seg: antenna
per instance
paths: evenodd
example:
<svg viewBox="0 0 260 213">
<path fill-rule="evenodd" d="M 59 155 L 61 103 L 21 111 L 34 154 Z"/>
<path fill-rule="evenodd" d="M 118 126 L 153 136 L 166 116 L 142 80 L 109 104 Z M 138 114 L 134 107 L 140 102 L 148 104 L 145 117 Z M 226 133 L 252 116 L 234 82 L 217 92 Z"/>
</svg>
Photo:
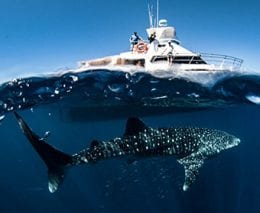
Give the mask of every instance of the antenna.
<svg viewBox="0 0 260 213">
<path fill-rule="evenodd" d="M 153 26 L 153 15 L 152 10 L 153 10 L 152 6 L 148 4 L 148 14 L 149 16 L 150 28 L 154 27 Z"/>
<path fill-rule="evenodd" d="M 157 22 L 156 20 L 157 27 L 158 29 L 159 23 L 159 0 L 157 0 Z"/>
<path fill-rule="evenodd" d="M 148 11 L 150 26 L 150 28 L 159 27 L 159 0 L 157 0 L 157 6 L 156 17 L 153 16 L 154 8 L 153 10 L 153 5 L 150 5 L 148 2 Z"/>
</svg>

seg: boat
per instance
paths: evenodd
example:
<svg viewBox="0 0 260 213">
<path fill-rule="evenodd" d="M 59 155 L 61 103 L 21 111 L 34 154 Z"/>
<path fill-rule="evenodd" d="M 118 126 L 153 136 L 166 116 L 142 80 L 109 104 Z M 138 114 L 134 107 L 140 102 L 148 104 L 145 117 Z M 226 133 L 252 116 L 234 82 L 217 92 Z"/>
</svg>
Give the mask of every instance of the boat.
<svg viewBox="0 0 260 213">
<path fill-rule="evenodd" d="M 178 71 L 190 71 L 203 72 L 207 71 L 211 72 L 220 71 L 234 71 L 239 70 L 244 60 L 231 56 L 207 53 L 196 53 L 182 46 L 176 35 L 176 30 L 173 26 L 168 26 L 168 21 L 165 19 L 158 20 L 158 4 L 157 7 L 157 19 L 153 25 L 153 17 L 151 8 L 148 5 L 150 21 L 150 26 L 147 30 L 148 39 L 155 35 L 155 39 L 151 42 L 141 39 L 134 46 L 130 51 L 120 53 L 120 54 L 92 60 L 80 61 L 79 64 L 79 69 L 83 70 L 95 68 L 110 68 L 116 66 L 120 68 L 127 68 L 149 72 L 164 71 L 169 71 L 173 72 Z"/>
</svg>

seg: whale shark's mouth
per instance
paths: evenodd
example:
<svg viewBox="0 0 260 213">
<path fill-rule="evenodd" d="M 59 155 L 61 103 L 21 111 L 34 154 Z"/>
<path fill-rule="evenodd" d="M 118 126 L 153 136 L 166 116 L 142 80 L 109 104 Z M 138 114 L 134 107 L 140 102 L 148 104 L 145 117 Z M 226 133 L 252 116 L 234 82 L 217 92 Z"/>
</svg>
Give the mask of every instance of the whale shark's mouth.
<svg viewBox="0 0 260 213">
<path fill-rule="evenodd" d="M 234 138 L 232 142 L 233 143 L 228 144 L 226 147 L 226 149 L 232 148 L 233 147 L 238 146 L 241 141 L 239 138 Z"/>
<path fill-rule="evenodd" d="M 238 138 L 235 138 L 237 139 L 233 139 L 235 140 L 233 141 L 235 145 L 235 146 L 240 145 L 238 144 L 242 141 Z"/>
</svg>

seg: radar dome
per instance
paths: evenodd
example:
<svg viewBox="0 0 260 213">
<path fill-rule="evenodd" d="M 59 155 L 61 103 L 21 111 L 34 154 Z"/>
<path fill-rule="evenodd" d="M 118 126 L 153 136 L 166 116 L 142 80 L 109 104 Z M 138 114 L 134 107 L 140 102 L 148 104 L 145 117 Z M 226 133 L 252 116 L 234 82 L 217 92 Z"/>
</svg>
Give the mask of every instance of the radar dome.
<svg viewBox="0 0 260 213">
<path fill-rule="evenodd" d="M 161 19 L 159 22 L 159 26 L 162 27 L 167 27 L 168 23 L 166 19 Z"/>
</svg>

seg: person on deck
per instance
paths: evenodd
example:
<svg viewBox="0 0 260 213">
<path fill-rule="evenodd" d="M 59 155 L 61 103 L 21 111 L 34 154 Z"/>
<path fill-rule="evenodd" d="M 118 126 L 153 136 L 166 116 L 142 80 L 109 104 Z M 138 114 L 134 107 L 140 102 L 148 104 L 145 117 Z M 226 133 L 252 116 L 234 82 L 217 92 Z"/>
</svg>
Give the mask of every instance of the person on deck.
<svg viewBox="0 0 260 213">
<path fill-rule="evenodd" d="M 156 38 L 156 32 L 153 32 L 148 38 L 150 45 L 149 45 L 153 50 L 157 52 L 158 51 L 159 43 L 159 42 Z"/>
<path fill-rule="evenodd" d="M 134 32 L 131 36 L 129 40 L 130 44 L 130 50 L 133 51 L 134 45 L 138 44 L 139 41 L 142 40 L 138 35 L 137 32 Z"/>
<path fill-rule="evenodd" d="M 156 32 L 153 32 L 148 38 L 149 42 L 152 43 L 156 38 Z"/>
</svg>

